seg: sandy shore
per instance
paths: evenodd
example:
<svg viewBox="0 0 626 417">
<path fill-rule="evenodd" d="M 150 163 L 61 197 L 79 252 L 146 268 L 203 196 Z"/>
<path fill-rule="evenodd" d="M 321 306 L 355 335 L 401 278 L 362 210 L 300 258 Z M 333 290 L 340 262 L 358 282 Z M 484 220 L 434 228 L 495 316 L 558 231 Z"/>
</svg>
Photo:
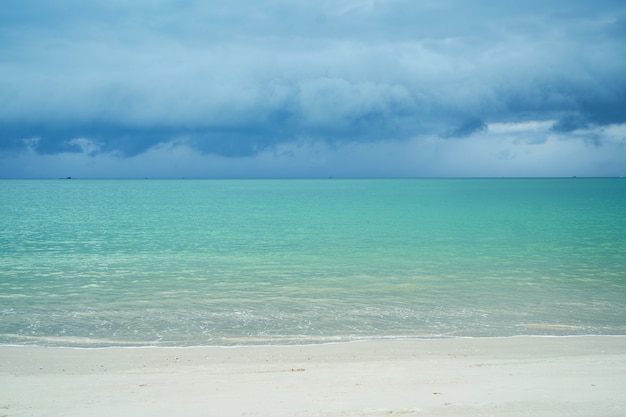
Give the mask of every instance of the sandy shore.
<svg viewBox="0 0 626 417">
<path fill-rule="evenodd" d="M 132 417 L 241 416 L 339 417 L 358 416 L 577 416 L 614 417 L 626 415 L 626 337 L 588 337 L 538 338 L 521 337 L 497 339 L 467 339 L 404 341 L 381 341 L 309 346 L 213 348 L 141 348 L 79 349 L 0 347 L 0 417 L 30 416 Z"/>
</svg>

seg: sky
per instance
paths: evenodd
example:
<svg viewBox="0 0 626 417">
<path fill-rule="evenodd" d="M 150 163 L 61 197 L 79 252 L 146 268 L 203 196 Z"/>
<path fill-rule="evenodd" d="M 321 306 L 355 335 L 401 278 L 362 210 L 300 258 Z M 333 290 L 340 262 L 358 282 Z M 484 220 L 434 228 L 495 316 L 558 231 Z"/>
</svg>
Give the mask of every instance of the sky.
<svg viewBox="0 0 626 417">
<path fill-rule="evenodd" d="M 626 176 L 626 1 L 530 0 L 511 2 L 480 0 L 132 0 L 2 0 L 0 15 L 0 178 L 72 178 L 374 177 Z"/>
</svg>

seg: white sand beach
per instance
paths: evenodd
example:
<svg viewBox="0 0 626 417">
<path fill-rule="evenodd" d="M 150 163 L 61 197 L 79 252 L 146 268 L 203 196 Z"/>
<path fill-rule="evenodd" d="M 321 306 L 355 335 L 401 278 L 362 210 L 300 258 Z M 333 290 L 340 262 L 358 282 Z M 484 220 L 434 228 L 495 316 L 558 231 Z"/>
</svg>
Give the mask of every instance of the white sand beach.
<svg viewBox="0 0 626 417">
<path fill-rule="evenodd" d="M 326 417 L 375 416 L 576 416 L 614 417 L 626 415 L 626 337 L 531 337 L 397 341 L 375 341 L 307 346 L 160 348 L 127 348 L 81 349 L 21 347 L 0 347 L 0 416 L 163 417 L 219 416 Z"/>
</svg>

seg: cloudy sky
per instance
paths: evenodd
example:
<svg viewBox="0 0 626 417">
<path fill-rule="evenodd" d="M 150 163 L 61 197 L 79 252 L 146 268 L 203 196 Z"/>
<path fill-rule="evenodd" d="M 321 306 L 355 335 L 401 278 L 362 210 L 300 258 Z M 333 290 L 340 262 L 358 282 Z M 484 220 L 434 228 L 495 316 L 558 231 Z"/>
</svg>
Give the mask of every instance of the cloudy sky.
<svg viewBox="0 0 626 417">
<path fill-rule="evenodd" d="M 626 176 L 626 1 L 528 0 L 518 2 L 434 0 L 2 0 L 0 16 L 0 177 L 233 177 Z"/>
</svg>

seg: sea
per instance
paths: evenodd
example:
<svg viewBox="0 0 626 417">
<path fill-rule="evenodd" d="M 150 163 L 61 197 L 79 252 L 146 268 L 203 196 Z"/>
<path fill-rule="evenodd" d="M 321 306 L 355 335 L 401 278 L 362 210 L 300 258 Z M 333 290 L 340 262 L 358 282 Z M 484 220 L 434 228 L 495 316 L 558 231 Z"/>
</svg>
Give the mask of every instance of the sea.
<svg viewBox="0 0 626 417">
<path fill-rule="evenodd" d="M 626 178 L 474 179 L 327 179 L 93 179 L 0 180 L 0 345 L 29 345 L 58 347 L 291 345 L 386 339 L 599 335 L 626 335 Z"/>
</svg>

